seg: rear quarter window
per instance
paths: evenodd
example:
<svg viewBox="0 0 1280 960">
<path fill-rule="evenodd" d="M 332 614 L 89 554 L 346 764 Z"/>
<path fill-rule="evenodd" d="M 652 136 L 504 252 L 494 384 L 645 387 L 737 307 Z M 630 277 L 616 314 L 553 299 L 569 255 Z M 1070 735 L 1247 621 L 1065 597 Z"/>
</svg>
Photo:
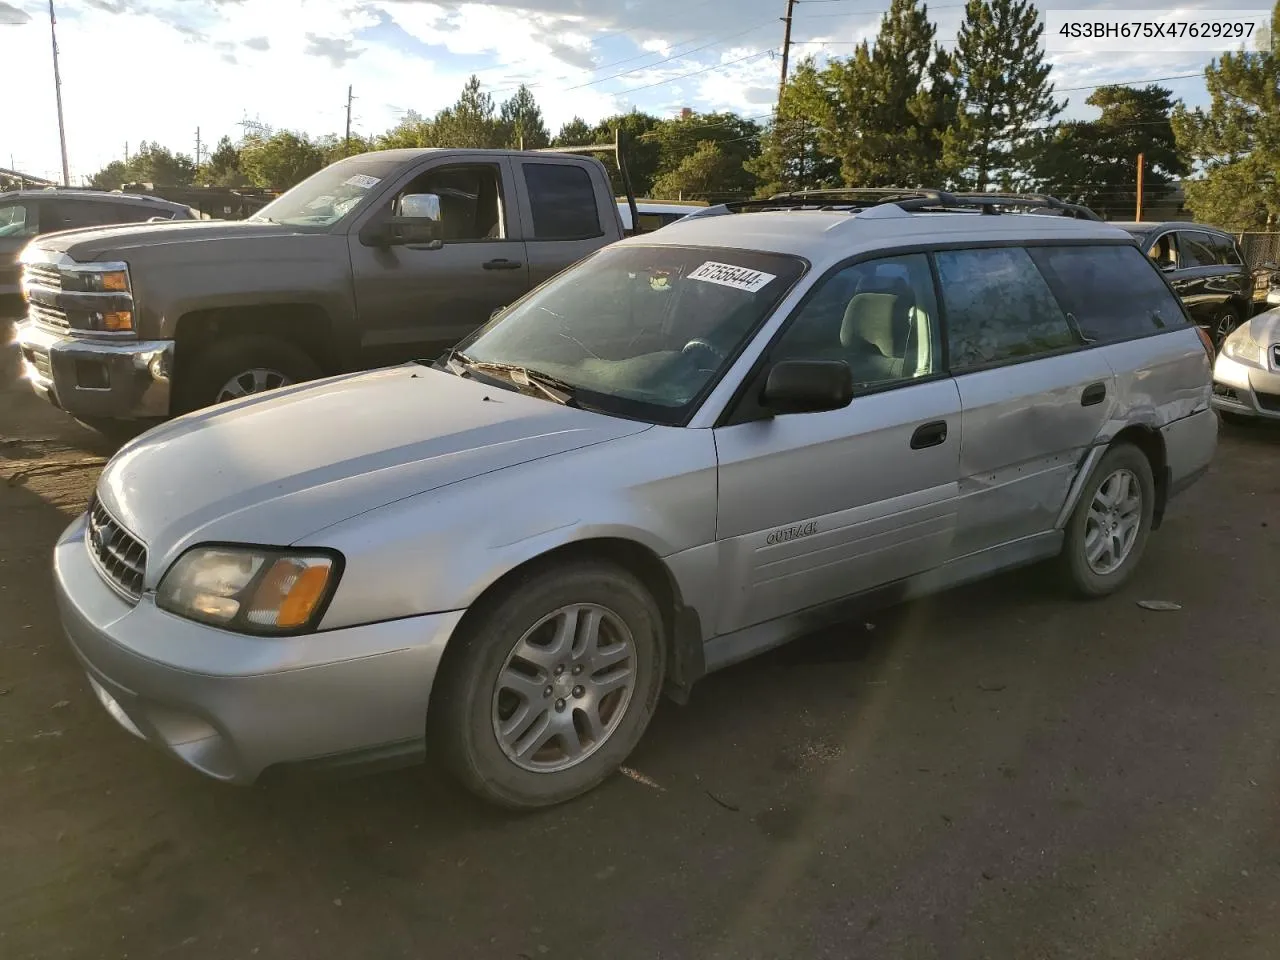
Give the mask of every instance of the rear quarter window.
<svg viewBox="0 0 1280 960">
<path fill-rule="evenodd" d="M 1186 325 L 1186 319 L 1178 302 L 1148 258 L 1138 248 L 1125 245 L 1038 247 L 1030 249 L 1031 257 L 1047 278 L 1063 308 L 1069 313 L 1085 339 L 1097 343 L 1120 341 Z"/>
</svg>

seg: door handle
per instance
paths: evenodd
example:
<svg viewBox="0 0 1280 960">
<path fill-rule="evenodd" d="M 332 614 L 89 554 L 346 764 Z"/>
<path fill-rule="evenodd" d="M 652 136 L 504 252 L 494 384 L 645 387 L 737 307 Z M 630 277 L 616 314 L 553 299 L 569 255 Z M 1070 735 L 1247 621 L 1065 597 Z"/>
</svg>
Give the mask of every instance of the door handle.
<svg viewBox="0 0 1280 960">
<path fill-rule="evenodd" d="M 487 270 L 510 270 L 519 269 L 523 266 L 522 262 L 501 258 L 483 262 L 482 267 Z"/>
<path fill-rule="evenodd" d="M 1080 402 L 1082 406 L 1090 406 L 1103 402 L 1106 396 L 1106 387 L 1105 383 L 1099 382 L 1087 386 L 1082 393 Z"/>
<path fill-rule="evenodd" d="M 915 450 L 939 445 L 946 441 L 948 430 L 947 421 L 936 421 L 922 425 L 915 430 L 911 438 L 910 447 Z"/>
</svg>

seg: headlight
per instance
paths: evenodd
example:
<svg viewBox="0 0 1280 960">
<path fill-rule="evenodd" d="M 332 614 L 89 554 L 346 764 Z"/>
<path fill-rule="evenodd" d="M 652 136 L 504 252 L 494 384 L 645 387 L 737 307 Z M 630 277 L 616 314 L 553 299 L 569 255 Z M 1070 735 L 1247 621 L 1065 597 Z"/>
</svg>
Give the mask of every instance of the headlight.
<svg viewBox="0 0 1280 960">
<path fill-rule="evenodd" d="M 195 547 L 180 557 L 163 577 L 157 592 L 157 606 L 181 616 L 239 632 L 262 634 L 292 634 L 314 628 L 326 606 L 340 575 L 341 557 L 320 551 L 277 551 L 248 547 Z"/>
<path fill-rule="evenodd" d="M 1231 359 L 1256 366 L 1260 366 L 1262 362 L 1262 345 L 1253 339 L 1249 331 L 1249 325 L 1246 324 L 1227 337 L 1223 345 L 1222 352 Z"/>
<path fill-rule="evenodd" d="M 81 275 L 85 292 L 126 293 L 130 291 L 129 277 L 126 271 L 103 271 L 105 272 L 85 273 Z"/>
</svg>

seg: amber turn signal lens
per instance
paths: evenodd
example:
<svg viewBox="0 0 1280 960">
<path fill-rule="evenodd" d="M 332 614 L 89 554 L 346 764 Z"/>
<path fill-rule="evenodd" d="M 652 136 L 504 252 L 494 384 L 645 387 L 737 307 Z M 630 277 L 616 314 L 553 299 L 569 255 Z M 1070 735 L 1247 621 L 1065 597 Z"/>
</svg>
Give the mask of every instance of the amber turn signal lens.
<svg viewBox="0 0 1280 960">
<path fill-rule="evenodd" d="M 103 314 L 103 330 L 113 332 L 125 332 L 133 330 L 132 312 L 128 311 L 120 311 Z"/>
<path fill-rule="evenodd" d="M 100 275 L 101 289 L 105 292 L 128 292 L 128 284 L 127 275 L 123 272 L 108 272 Z"/>
<path fill-rule="evenodd" d="M 325 558 L 283 558 L 276 561 L 263 577 L 255 591 L 247 613 L 247 619 L 252 623 L 279 629 L 294 629 L 305 625 L 314 615 L 325 596 L 332 568 L 331 560 Z"/>
<path fill-rule="evenodd" d="M 1211 366 L 1214 364 L 1216 357 L 1216 352 L 1211 338 L 1207 331 L 1202 327 L 1197 326 L 1196 329 L 1203 346 L 1208 356 Z"/>
</svg>

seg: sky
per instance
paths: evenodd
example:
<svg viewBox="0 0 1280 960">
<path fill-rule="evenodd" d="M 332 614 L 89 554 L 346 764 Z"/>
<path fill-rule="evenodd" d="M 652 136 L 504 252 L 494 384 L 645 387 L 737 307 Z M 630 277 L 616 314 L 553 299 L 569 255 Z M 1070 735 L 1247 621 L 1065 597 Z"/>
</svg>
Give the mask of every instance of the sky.
<svg viewBox="0 0 1280 960">
<path fill-rule="evenodd" d="M 730 110 L 766 121 L 777 92 L 785 0 L 526 0 L 502 0 L 487 4 L 417 0 L 57 0 L 55 7 L 69 163 L 74 184 L 148 139 L 193 156 L 198 133 L 207 148 L 224 135 L 239 138 L 244 120 L 320 135 L 344 130 L 348 85 L 354 89 L 353 131 L 368 135 L 386 131 L 410 109 L 429 115 L 453 102 L 471 73 L 501 102 L 522 82 L 531 86 L 552 132 L 576 115 L 591 121 L 635 107 L 665 117 L 681 110 Z M 55 180 L 61 175 L 47 0 L 0 0 L 0 61 L 4 70 L 4 115 L 0 127 L 0 165 Z M 1190 106 L 1207 102 L 1201 73 L 1212 53 L 1093 54 L 1085 51 L 1051 56 L 1053 82 L 1069 102 L 1066 118 L 1095 116 L 1084 100 L 1093 85 L 1180 77 L 1164 83 Z M 792 56 L 846 56 L 862 39 L 872 39 L 889 0 L 799 0 L 794 19 Z M 963 13 L 963 0 L 942 0 L 927 7 L 945 47 L 952 44 Z M 1067 0 L 1056 8 L 1114 10 L 1114 3 Z M 1125 9 L 1170 9 L 1158 0 L 1125 0 Z M 1210 0 L 1193 0 L 1178 9 L 1209 11 L 1223 6 Z M 1231 0 L 1233 10 L 1265 6 L 1256 0 Z"/>
</svg>

